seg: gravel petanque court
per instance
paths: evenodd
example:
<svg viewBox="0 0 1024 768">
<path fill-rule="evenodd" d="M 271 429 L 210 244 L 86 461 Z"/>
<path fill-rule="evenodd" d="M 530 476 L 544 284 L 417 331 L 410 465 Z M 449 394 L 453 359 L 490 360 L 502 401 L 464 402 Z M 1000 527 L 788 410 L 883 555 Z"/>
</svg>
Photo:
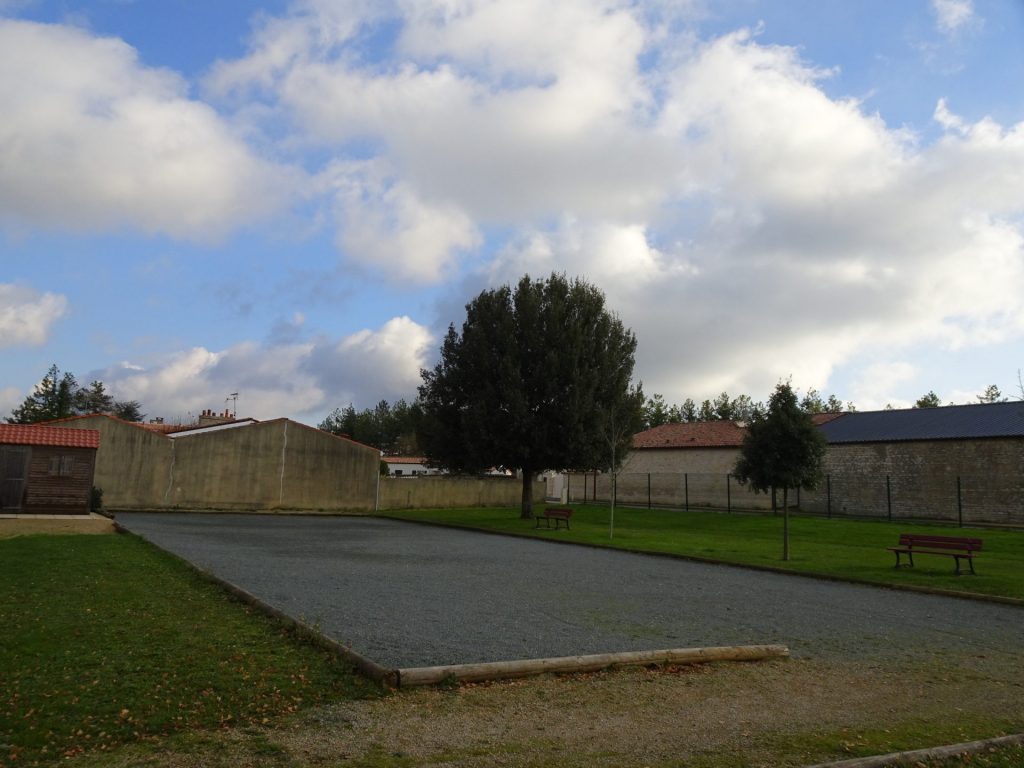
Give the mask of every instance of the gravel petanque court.
<svg viewBox="0 0 1024 768">
<path fill-rule="evenodd" d="M 387 667 L 428 666 L 626 651 L 745 644 L 786 644 L 797 657 L 857 657 L 941 655 L 947 653 L 1008 654 L 1024 660 L 1024 608 L 868 587 L 744 569 L 452 529 L 377 518 L 229 514 L 117 513 L 118 524 L 218 576 Z"/>
</svg>

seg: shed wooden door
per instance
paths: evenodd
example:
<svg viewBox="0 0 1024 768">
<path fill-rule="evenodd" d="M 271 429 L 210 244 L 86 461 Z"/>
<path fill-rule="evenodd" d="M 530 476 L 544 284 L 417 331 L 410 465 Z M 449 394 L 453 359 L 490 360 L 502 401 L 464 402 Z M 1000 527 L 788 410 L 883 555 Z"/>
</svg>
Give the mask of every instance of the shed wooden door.
<svg viewBox="0 0 1024 768">
<path fill-rule="evenodd" d="M 30 454 L 30 448 L 19 446 L 0 446 L 0 510 L 11 512 L 21 509 L 27 477 Z"/>
</svg>

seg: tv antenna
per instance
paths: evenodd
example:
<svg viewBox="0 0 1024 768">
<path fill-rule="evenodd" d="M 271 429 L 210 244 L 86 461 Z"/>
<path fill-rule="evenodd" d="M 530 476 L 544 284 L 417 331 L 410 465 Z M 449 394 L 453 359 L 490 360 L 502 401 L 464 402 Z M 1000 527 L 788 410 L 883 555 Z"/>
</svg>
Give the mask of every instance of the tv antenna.
<svg viewBox="0 0 1024 768">
<path fill-rule="evenodd" d="M 238 392 L 235 392 L 228 395 L 225 399 L 225 403 L 229 402 L 229 401 L 233 403 L 231 414 L 232 418 L 237 418 L 237 406 Z"/>
</svg>

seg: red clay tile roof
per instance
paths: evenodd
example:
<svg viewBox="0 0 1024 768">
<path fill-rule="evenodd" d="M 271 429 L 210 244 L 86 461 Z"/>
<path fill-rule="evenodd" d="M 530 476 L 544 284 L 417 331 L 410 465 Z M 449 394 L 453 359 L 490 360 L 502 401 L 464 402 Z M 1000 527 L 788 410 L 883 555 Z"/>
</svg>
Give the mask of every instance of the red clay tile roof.
<svg viewBox="0 0 1024 768">
<path fill-rule="evenodd" d="M 637 434 L 633 439 L 633 447 L 637 449 L 668 448 L 704 448 L 739 447 L 742 443 L 745 430 L 732 421 L 711 421 L 683 423 L 665 424 Z"/>
<path fill-rule="evenodd" d="M 0 444 L 28 445 L 98 449 L 100 442 L 100 433 L 96 430 L 53 427 L 36 425 L 22 425 L 0 424 Z"/>
<path fill-rule="evenodd" d="M 728 421 L 698 422 L 665 424 L 637 434 L 633 438 L 634 449 L 681 448 L 737 448 L 741 446 L 746 429 L 737 422 Z M 812 415 L 812 421 L 819 427 L 844 415 L 843 413 L 822 413 Z"/>
<path fill-rule="evenodd" d="M 427 460 L 422 457 L 409 457 L 387 456 L 382 457 L 384 461 L 390 464 L 425 464 Z"/>
</svg>

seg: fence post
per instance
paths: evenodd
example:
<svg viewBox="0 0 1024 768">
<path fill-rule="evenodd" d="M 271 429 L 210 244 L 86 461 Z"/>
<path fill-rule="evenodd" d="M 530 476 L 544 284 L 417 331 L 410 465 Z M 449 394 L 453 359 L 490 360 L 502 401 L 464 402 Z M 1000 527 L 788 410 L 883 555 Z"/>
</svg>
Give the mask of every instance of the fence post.
<svg viewBox="0 0 1024 768">
<path fill-rule="evenodd" d="M 726 478 L 727 502 L 727 513 L 731 513 L 731 486 L 730 481 L 731 475 L 727 473 Z"/>
<path fill-rule="evenodd" d="M 796 499 L 797 503 L 796 505 L 797 509 L 801 509 L 801 487 L 797 485 L 796 492 Z"/>
<path fill-rule="evenodd" d="M 597 482 L 598 478 L 597 477 L 598 473 L 599 472 L 595 471 L 593 479 L 593 499 L 596 504 L 597 501 Z"/>
<path fill-rule="evenodd" d="M 958 518 L 958 523 L 959 527 L 963 527 L 962 498 L 962 493 L 961 480 L 960 476 L 957 476 L 957 496 Z"/>
<path fill-rule="evenodd" d="M 651 509 L 652 504 L 651 497 L 651 475 L 649 472 L 647 475 L 648 506 L 648 509 Z"/>
<path fill-rule="evenodd" d="M 587 474 L 585 471 L 583 474 L 583 486 L 584 484 L 583 503 L 586 504 L 587 502 Z"/>
<path fill-rule="evenodd" d="M 830 474 L 826 475 L 827 493 L 827 515 L 828 519 L 831 519 L 832 513 L 832 505 L 831 482 L 831 478 Z"/>
<path fill-rule="evenodd" d="M 689 511 L 688 488 L 688 473 L 684 473 L 684 501 L 685 511 L 688 512 Z"/>
<path fill-rule="evenodd" d="M 888 519 L 891 523 L 892 517 L 892 511 L 891 488 L 891 482 L 890 475 L 886 475 L 887 506 Z"/>
</svg>

